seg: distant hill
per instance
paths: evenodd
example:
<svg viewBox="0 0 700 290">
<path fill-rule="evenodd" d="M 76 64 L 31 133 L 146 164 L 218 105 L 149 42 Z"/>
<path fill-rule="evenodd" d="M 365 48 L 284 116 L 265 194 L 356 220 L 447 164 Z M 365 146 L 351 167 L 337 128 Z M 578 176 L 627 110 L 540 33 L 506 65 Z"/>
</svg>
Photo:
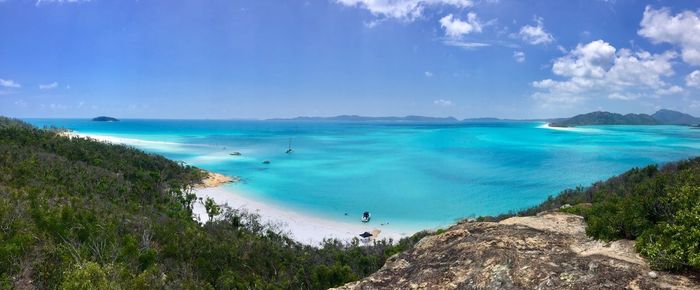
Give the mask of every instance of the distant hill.
<svg viewBox="0 0 700 290">
<path fill-rule="evenodd" d="M 459 120 L 453 117 L 436 117 L 416 116 L 412 115 L 401 117 L 373 117 L 353 115 L 338 115 L 340 116 L 326 117 L 300 117 L 284 119 L 269 119 L 275 121 L 325 121 L 348 122 L 446 122 L 444 123 L 458 122 Z"/>
<path fill-rule="evenodd" d="M 112 117 L 104 116 L 100 116 L 92 119 L 92 121 L 110 122 L 120 121 L 117 119 Z"/>
<path fill-rule="evenodd" d="M 280 118 L 268 119 L 268 121 L 310 121 L 345 122 L 401 122 L 424 123 L 460 123 L 458 122 L 472 123 L 485 122 L 483 123 L 502 122 L 523 122 L 542 121 L 553 122 L 563 120 L 563 118 L 557 119 L 504 119 L 491 117 L 469 118 L 460 120 L 453 117 L 434 117 L 411 115 L 400 117 L 395 116 L 379 117 L 374 117 L 354 115 L 338 115 L 340 116 L 324 117 L 308 117 L 304 116 L 292 118 Z"/>
<path fill-rule="evenodd" d="M 568 127 L 592 125 L 693 125 L 700 124 L 700 119 L 691 115 L 676 111 L 664 109 L 662 109 L 651 115 L 643 114 L 629 114 L 625 115 L 614 113 L 600 111 L 577 115 L 567 119 L 562 119 L 550 122 L 550 126 L 555 127 Z"/>
<path fill-rule="evenodd" d="M 629 114 L 625 115 L 614 113 L 599 111 L 589 113 L 578 115 L 562 121 L 550 123 L 550 126 L 555 127 L 570 127 L 590 125 L 657 125 L 661 123 L 648 114 Z"/>
<path fill-rule="evenodd" d="M 691 115 L 676 111 L 664 109 L 662 109 L 651 115 L 651 116 L 658 121 L 663 124 L 676 125 L 693 125 L 700 124 L 700 118 L 695 117 Z"/>
</svg>

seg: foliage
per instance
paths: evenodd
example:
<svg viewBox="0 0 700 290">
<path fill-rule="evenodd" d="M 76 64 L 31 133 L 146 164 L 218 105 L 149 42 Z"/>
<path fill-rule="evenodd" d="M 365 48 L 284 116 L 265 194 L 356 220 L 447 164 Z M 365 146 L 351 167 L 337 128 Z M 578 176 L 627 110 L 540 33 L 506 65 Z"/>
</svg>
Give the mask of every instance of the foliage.
<svg viewBox="0 0 700 290">
<path fill-rule="evenodd" d="M 212 198 L 208 197 L 204 200 L 203 204 L 207 213 L 210 222 L 212 221 L 214 217 L 219 215 L 221 212 L 221 207 L 217 204 L 215 202 Z"/>
<path fill-rule="evenodd" d="M 30 284 L 39 289 L 182 289 L 321 289 L 342 284 L 368 275 L 379 269 L 388 257 L 415 244 L 422 236 L 405 239 L 395 245 L 383 240 L 364 247 L 357 239 L 350 243 L 328 240 L 318 248 L 296 243 L 273 225 L 262 223 L 257 215 L 208 202 L 209 223 L 201 224 L 192 219 L 191 210 L 196 198 L 192 188 L 205 176 L 201 170 L 132 148 L 77 138 L 70 139 L 53 130 L 41 130 L 19 121 L 0 117 L 0 288 L 24 288 Z"/>
<path fill-rule="evenodd" d="M 616 113 L 604 112 L 598 111 L 585 114 L 581 114 L 564 120 L 552 123 L 551 126 L 558 127 L 568 127 L 592 125 L 657 125 L 662 123 L 650 115 L 644 114 L 630 114 L 624 115 Z"/>
<path fill-rule="evenodd" d="M 668 270 L 700 270 L 700 157 L 690 160 L 667 164 L 661 168 L 655 165 L 634 169 L 603 182 L 598 182 L 587 188 L 581 187 L 563 192 L 556 197 L 551 197 L 538 206 L 518 212 L 494 217 L 485 217 L 481 220 L 500 220 L 515 215 L 532 215 L 544 211 L 557 209 L 566 204 L 574 205 L 562 211 L 583 215 L 588 225 L 586 230 L 588 235 L 603 240 L 630 239 L 636 240 L 637 251 L 647 257 L 654 268 Z"/>
</svg>

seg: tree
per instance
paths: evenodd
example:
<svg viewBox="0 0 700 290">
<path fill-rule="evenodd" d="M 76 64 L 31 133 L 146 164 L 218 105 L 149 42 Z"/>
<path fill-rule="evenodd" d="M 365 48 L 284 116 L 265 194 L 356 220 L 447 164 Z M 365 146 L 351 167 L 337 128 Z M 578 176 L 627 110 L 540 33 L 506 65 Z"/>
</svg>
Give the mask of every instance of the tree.
<svg viewBox="0 0 700 290">
<path fill-rule="evenodd" d="M 213 218 L 221 213 L 221 208 L 212 198 L 208 197 L 207 197 L 203 203 L 208 216 L 209 216 L 209 222 L 213 221 Z"/>
</svg>

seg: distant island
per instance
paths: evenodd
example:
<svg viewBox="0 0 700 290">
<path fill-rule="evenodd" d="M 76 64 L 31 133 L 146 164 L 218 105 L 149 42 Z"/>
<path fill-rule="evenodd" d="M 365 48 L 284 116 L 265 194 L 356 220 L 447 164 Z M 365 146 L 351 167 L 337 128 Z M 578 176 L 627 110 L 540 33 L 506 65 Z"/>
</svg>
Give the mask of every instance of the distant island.
<svg viewBox="0 0 700 290">
<path fill-rule="evenodd" d="M 676 125 L 695 125 L 700 124 L 700 118 L 695 117 L 691 115 L 676 111 L 664 109 L 662 109 L 651 115 L 655 119 L 663 124 Z"/>
<path fill-rule="evenodd" d="M 550 123 L 549 127 L 569 127 L 593 125 L 692 125 L 700 123 L 700 119 L 685 113 L 664 109 L 662 109 L 651 115 L 645 114 L 628 114 L 624 115 L 615 113 L 600 111 L 577 115 L 570 118 Z"/>
<path fill-rule="evenodd" d="M 459 120 L 453 117 L 433 117 L 409 115 L 410 116 L 398 117 L 393 116 L 385 117 L 374 117 L 354 115 L 338 115 L 340 116 L 324 117 L 308 117 L 304 116 L 284 119 L 285 118 L 268 119 L 272 121 L 323 121 L 346 122 L 435 122 L 448 123 L 459 122 Z"/>
<path fill-rule="evenodd" d="M 563 119 L 505 119 L 489 117 L 458 119 L 454 117 L 434 117 L 414 115 L 402 116 L 386 116 L 376 117 L 353 115 L 337 115 L 339 116 L 321 117 L 317 117 L 303 116 L 291 118 L 279 118 L 267 119 L 267 121 L 305 121 L 328 122 L 394 122 L 417 123 L 453 123 L 468 122 L 477 123 L 482 122 L 486 123 L 499 122 L 519 122 L 542 121 L 555 122 L 553 121 L 565 120 Z"/>
<path fill-rule="evenodd" d="M 120 121 L 117 119 L 112 117 L 104 116 L 99 116 L 94 118 L 93 117 L 92 121 L 109 122 L 113 122 Z"/>
</svg>

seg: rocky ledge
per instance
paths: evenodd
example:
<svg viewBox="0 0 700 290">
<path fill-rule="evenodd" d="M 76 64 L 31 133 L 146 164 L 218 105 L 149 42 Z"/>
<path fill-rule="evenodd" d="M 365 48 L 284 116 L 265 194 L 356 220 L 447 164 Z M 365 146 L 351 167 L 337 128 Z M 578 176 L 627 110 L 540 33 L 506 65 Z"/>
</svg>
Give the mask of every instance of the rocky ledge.
<svg viewBox="0 0 700 290">
<path fill-rule="evenodd" d="M 461 222 L 440 234 L 426 237 L 410 250 L 391 257 L 379 271 L 362 280 L 348 284 L 336 289 L 700 289 L 700 283 L 696 277 L 675 275 L 669 273 L 652 271 L 644 259 L 634 252 L 634 241 L 622 240 L 608 243 L 590 239 L 585 234 L 585 224 L 582 217 L 558 212 L 547 212 L 534 217 L 515 217 L 497 223 L 489 222 Z"/>
</svg>

